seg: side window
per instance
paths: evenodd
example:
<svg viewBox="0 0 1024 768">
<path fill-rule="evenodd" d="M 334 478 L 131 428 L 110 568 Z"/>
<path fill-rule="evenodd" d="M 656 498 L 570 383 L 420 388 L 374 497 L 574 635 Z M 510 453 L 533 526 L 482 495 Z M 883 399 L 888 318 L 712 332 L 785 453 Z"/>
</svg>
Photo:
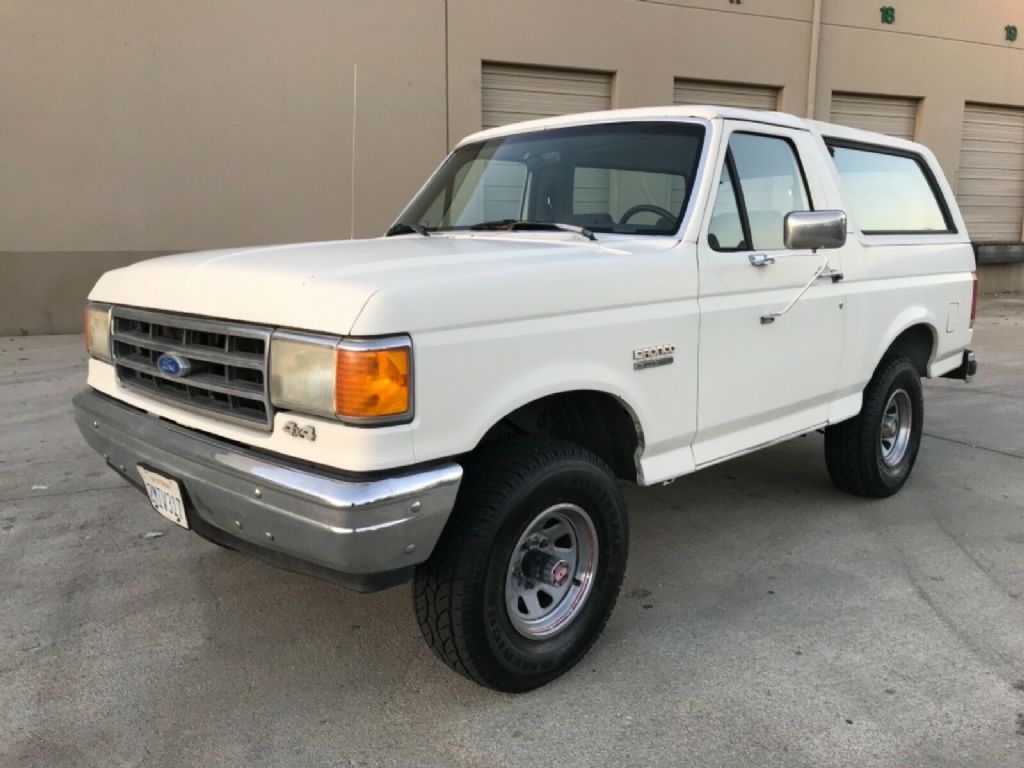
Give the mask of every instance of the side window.
<svg viewBox="0 0 1024 768">
<path fill-rule="evenodd" d="M 709 244 L 714 250 L 725 251 L 746 250 L 746 245 L 739 206 L 728 162 L 723 168 L 709 230 Z"/>
<path fill-rule="evenodd" d="M 829 142 L 829 147 L 846 194 L 846 199 L 857 224 L 863 233 L 945 233 L 954 231 L 948 212 L 937 194 L 934 181 L 921 159 L 914 155 Z"/>
<path fill-rule="evenodd" d="M 783 250 L 783 224 L 785 215 L 792 211 L 809 210 L 808 197 L 802 173 L 792 145 L 783 138 L 734 132 L 728 145 L 733 156 L 749 224 L 753 250 Z"/>
<path fill-rule="evenodd" d="M 730 137 L 726 164 L 712 216 L 708 243 L 717 250 L 784 250 L 783 226 L 786 213 L 811 209 L 805 181 L 794 147 L 785 138 L 737 132 Z"/>
</svg>

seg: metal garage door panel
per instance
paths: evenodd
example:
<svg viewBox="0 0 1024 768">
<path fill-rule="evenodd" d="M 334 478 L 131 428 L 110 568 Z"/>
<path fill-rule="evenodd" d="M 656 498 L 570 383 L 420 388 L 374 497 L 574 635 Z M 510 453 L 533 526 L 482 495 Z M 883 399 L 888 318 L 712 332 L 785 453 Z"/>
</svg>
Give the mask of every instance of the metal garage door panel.
<svg viewBox="0 0 1024 768">
<path fill-rule="evenodd" d="M 677 79 L 674 85 L 673 104 L 703 104 L 761 110 L 777 110 L 779 89 L 774 87 L 708 81 Z"/>
<path fill-rule="evenodd" d="M 606 73 L 485 63 L 482 69 L 482 128 L 489 128 L 520 121 L 573 113 L 609 109 L 611 105 L 612 77 Z"/>
<path fill-rule="evenodd" d="M 957 198 L 972 240 L 984 242 L 1021 242 L 1024 228 L 1024 109 L 974 104 L 967 104 L 965 108 L 959 168 L 957 175 Z"/>
<path fill-rule="evenodd" d="M 843 93 L 835 92 L 832 97 L 831 121 L 843 125 L 858 129 L 872 131 L 913 141 L 915 134 L 918 99 Z"/>
</svg>

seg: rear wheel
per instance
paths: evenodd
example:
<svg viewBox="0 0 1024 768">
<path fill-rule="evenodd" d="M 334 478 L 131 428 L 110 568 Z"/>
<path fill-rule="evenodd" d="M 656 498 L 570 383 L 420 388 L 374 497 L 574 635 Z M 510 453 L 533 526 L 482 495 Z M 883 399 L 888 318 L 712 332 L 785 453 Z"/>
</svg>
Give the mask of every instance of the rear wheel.
<svg viewBox="0 0 1024 768">
<path fill-rule="evenodd" d="M 920 377 L 914 364 L 907 357 L 883 361 L 864 391 L 862 410 L 855 418 L 825 428 L 825 452 L 828 471 L 835 484 L 848 492 L 870 497 L 887 497 L 897 492 L 907 480 L 916 460 L 923 430 L 924 407 Z"/>
<path fill-rule="evenodd" d="M 623 497 L 609 469 L 593 454 L 571 443 L 545 439 L 517 439 L 489 447 L 467 462 L 466 474 L 452 518 L 430 559 L 417 568 L 413 586 L 417 620 L 426 642 L 445 664 L 480 684 L 500 690 L 515 692 L 536 688 L 563 673 L 579 661 L 600 634 L 615 603 L 624 573 L 628 546 L 628 525 Z"/>
</svg>

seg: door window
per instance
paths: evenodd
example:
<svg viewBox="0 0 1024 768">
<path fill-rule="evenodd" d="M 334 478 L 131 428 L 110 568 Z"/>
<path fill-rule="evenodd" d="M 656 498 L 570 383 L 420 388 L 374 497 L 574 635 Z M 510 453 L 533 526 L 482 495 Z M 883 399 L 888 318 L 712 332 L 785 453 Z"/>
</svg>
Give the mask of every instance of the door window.
<svg viewBox="0 0 1024 768">
<path fill-rule="evenodd" d="M 780 137 L 736 132 L 730 137 L 726 160 L 712 217 L 708 245 L 717 250 L 784 250 L 784 220 L 787 213 L 811 209 L 805 180 L 794 148 L 790 141 Z"/>
<path fill-rule="evenodd" d="M 725 166 L 719 185 L 718 193 L 712 216 L 709 234 L 709 243 L 714 250 L 735 251 L 748 249 L 735 188 L 729 168 Z"/>
</svg>

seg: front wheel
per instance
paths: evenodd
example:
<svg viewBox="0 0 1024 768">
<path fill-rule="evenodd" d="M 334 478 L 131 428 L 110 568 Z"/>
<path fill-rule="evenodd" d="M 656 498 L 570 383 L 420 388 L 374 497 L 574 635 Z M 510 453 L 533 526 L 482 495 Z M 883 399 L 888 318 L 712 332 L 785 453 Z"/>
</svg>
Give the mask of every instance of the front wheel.
<svg viewBox="0 0 1024 768">
<path fill-rule="evenodd" d="M 909 477 L 917 456 L 923 430 L 924 408 L 920 376 L 911 361 L 903 357 L 882 362 L 864 392 L 861 412 L 855 418 L 825 428 L 825 452 L 828 471 L 835 484 L 844 490 L 860 495 L 879 498 L 891 496 L 901 488 Z"/>
<path fill-rule="evenodd" d="M 416 615 L 424 639 L 442 661 L 475 682 L 499 690 L 517 692 L 533 689 L 564 673 L 582 658 L 603 629 L 616 600 L 624 574 L 628 545 L 628 525 L 624 500 L 608 467 L 590 452 L 570 443 L 545 439 L 517 439 L 485 448 L 467 463 L 465 477 L 452 518 L 430 559 L 417 568 L 413 586 Z"/>
</svg>

